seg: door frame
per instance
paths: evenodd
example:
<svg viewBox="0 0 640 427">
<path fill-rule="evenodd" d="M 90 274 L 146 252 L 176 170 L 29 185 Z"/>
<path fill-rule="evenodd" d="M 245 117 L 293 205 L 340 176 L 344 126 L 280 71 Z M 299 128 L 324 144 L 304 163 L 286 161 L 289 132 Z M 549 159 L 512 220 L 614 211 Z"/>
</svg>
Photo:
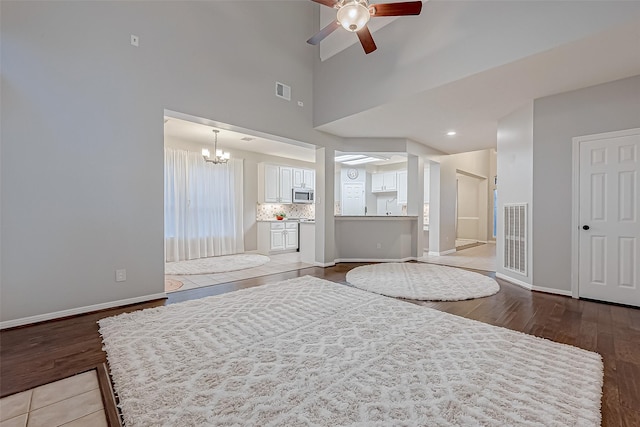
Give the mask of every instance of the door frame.
<svg viewBox="0 0 640 427">
<path fill-rule="evenodd" d="M 579 298 L 579 259 L 580 223 L 580 211 L 579 207 L 580 197 L 580 153 L 581 143 L 590 141 L 635 135 L 640 133 L 640 128 L 633 128 L 624 130 L 580 136 L 572 138 L 572 204 L 571 227 L 571 296 L 576 299 Z"/>
</svg>

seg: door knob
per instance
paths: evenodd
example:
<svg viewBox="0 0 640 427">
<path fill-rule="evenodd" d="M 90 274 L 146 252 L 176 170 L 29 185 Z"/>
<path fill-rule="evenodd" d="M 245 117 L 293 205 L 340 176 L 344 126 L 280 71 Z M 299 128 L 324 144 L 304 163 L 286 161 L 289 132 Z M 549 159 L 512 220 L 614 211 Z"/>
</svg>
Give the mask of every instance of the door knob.
<svg viewBox="0 0 640 427">
<path fill-rule="evenodd" d="M 590 229 L 589 225 L 583 225 L 582 228 L 584 230 L 588 230 Z"/>
</svg>

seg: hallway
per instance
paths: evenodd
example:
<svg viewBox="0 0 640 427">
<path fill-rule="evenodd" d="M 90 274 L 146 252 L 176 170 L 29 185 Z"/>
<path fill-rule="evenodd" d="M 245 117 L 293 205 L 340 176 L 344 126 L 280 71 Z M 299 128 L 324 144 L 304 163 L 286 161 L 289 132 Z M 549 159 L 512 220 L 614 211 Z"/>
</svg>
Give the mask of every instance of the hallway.
<svg viewBox="0 0 640 427">
<path fill-rule="evenodd" d="M 419 262 L 431 263 L 436 264 L 477 270 L 490 271 L 496 272 L 496 247 L 495 243 L 488 243 L 458 251 L 449 255 L 437 256 L 432 256 L 425 253 L 422 257 L 418 258 Z"/>
</svg>

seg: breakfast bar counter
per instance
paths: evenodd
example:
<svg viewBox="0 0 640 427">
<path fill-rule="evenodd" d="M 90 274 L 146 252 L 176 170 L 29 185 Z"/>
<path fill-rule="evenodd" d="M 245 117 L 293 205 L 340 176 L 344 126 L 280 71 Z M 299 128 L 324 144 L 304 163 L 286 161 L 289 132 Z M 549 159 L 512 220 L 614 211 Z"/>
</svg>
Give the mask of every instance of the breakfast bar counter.
<svg viewBox="0 0 640 427">
<path fill-rule="evenodd" d="M 417 231 L 418 216 L 345 216 L 335 215 L 335 222 L 336 262 L 344 262 L 407 261 L 417 258 Z"/>
</svg>

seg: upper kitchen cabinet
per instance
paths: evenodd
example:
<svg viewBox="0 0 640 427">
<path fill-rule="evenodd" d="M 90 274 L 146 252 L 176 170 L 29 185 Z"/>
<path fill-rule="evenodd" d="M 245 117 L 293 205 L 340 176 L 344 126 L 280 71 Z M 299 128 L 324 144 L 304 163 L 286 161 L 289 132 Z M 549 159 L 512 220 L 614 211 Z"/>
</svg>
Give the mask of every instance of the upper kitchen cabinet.
<svg viewBox="0 0 640 427">
<path fill-rule="evenodd" d="M 315 171 L 313 170 L 307 169 L 293 168 L 292 172 L 293 174 L 293 188 L 301 188 L 314 189 L 315 183 Z"/>
<path fill-rule="evenodd" d="M 262 170 L 259 169 L 259 177 L 263 177 L 263 184 L 260 186 L 262 191 L 259 198 L 261 202 L 268 203 L 292 203 L 293 173 L 293 169 L 290 167 L 268 164 L 261 164 Z"/>
<path fill-rule="evenodd" d="M 397 204 L 402 205 L 407 204 L 408 197 L 407 194 L 407 178 L 408 174 L 407 171 L 398 171 L 397 174 Z"/>
<path fill-rule="evenodd" d="M 389 172 L 375 173 L 371 175 L 372 180 L 371 181 L 372 185 L 371 190 L 373 192 L 390 192 L 397 191 L 397 172 L 393 171 L 394 172 Z"/>
</svg>

